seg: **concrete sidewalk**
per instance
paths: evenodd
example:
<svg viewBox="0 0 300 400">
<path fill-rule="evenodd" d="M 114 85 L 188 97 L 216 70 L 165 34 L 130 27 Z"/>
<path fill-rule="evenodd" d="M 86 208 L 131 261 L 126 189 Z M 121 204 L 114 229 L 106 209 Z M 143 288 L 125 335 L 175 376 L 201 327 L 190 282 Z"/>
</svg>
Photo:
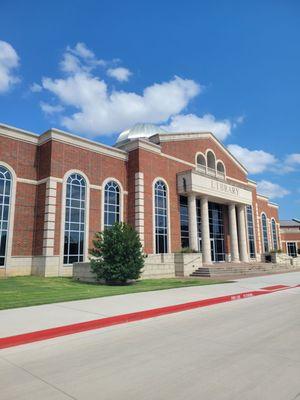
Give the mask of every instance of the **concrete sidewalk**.
<svg viewBox="0 0 300 400">
<path fill-rule="evenodd" d="M 294 286 L 300 284 L 300 272 L 294 272 L 283 274 L 271 275 L 241 279 L 231 283 L 211 285 L 207 286 L 189 287 L 123 295 L 68 302 L 6 310 L 0 311 L 0 337 L 5 337 L 40 330 L 98 319 L 112 316 L 179 304 L 217 297 L 229 295 L 261 289 L 268 286 L 281 285 Z"/>
</svg>

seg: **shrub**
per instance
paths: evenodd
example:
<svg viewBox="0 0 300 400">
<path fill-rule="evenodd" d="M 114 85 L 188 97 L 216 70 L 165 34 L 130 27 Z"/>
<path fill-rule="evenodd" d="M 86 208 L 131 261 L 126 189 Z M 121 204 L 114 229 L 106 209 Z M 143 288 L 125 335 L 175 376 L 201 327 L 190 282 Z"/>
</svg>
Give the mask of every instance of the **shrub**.
<svg viewBox="0 0 300 400">
<path fill-rule="evenodd" d="M 104 231 L 96 233 L 94 241 L 93 239 L 94 248 L 90 250 L 90 254 L 94 257 L 91 258 L 91 268 L 96 275 L 98 280 L 104 280 L 108 283 L 125 283 L 129 280 L 135 280 L 139 278 L 144 264 L 144 256 L 142 250 L 142 246 L 138 234 L 130 225 L 123 223 L 115 223 L 112 227 L 104 229 Z"/>
<path fill-rule="evenodd" d="M 179 253 L 198 253 L 196 250 L 192 249 L 189 247 L 184 247 L 180 249 Z"/>
</svg>

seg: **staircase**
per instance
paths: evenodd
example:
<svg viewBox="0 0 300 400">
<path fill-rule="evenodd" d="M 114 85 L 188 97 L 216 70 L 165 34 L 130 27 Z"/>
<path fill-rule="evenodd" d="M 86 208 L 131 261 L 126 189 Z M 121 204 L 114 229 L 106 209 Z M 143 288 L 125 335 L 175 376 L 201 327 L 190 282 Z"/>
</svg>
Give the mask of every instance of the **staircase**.
<svg viewBox="0 0 300 400">
<path fill-rule="evenodd" d="M 258 275 L 275 273 L 286 272 L 292 271 L 299 270 L 299 267 L 291 265 L 278 264 L 274 263 L 263 263 L 259 262 L 247 263 L 225 263 L 221 262 L 223 263 L 209 264 L 210 265 L 205 264 L 194 271 L 190 276 L 193 277 L 221 277 L 223 276 L 230 277 Z"/>
</svg>

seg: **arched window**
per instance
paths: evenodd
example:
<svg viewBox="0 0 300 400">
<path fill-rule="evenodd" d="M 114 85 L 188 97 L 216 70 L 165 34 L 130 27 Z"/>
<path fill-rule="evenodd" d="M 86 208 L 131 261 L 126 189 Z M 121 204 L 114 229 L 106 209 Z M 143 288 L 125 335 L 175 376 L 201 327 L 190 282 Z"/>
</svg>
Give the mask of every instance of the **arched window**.
<svg viewBox="0 0 300 400">
<path fill-rule="evenodd" d="M 118 184 L 114 181 L 110 181 L 105 185 L 104 194 L 104 228 L 111 227 L 115 223 L 120 221 L 120 188 Z"/>
<path fill-rule="evenodd" d="M 207 169 L 208 174 L 216 175 L 215 174 L 216 166 L 216 162 L 214 154 L 212 151 L 208 151 L 207 154 L 207 163 L 208 171 Z"/>
<path fill-rule="evenodd" d="M 263 243 L 263 247 L 264 253 L 267 253 L 269 250 L 268 236 L 267 225 L 267 219 L 265 214 L 263 213 L 261 217 L 262 229 Z"/>
<path fill-rule="evenodd" d="M 225 176 L 225 170 L 223 162 L 219 161 L 217 163 L 217 176 L 221 178 L 224 178 Z"/>
<path fill-rule="evenodd" d="M 11 200 L 12 177 L 10 172 L 4 167 L 0 165 L 0 266 L 4 266 L 5 262 L 7 243 L 8 234 L 9 212 Z"/>
<path fill-rule="evenodd" d="M 274 219 L 275 218 L 272 218 L 271 223 L 272 233 L 273 245 L 273 249 L 276 250 L 278 249 L 277 232 L 276 231 L 276 223 Z"/>
<path fill-rule="evenodd" d="M 154 193 L 155 213 L 155 241 L 156 253 L 168 253 L 168 212 L 167 205 L 168 201 L 167 196 L 167 189 L 166 185 L 163 181 L 159 180 L 155 183 Z"/>
<path fill-rule="evenodd" d="M 65 226 L 64 235 L 64 264 L 70 264 L 83 261 L 84 257 L 84 250 L 85 242 L 84 244 L 85 230 L 86 196 L 86 181 L 80 174 L 76 173 L 70 175 L 67 181 L 66 188 Z"/>
<path fill-rule="evenodd" d="M 196 161 L 197 165 L 197 169 L 200 171 L 205 172 L 206 170 L 206 160 L 204 155 L 202 154 L 198 154 L 197 157 Z"/>
<path fill-rule="evenodd" d="M 222 173 L 225 174 L 225 169 L 223 163 L 220 161 L 218 161 L 217 166 L 217 171 Z"/>
</svg>

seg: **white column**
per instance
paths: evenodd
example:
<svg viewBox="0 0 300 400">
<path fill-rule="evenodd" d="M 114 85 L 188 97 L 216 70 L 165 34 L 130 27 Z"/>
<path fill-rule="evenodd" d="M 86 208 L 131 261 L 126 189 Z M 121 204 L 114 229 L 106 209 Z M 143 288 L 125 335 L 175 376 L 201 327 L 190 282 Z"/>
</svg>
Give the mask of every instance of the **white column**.
<svg viewBox="0 0 300 400">
<path fill-rule="evenodd" d="M 198 251 L 198 239 L 197 224 L 196 203 L 196 197 L 193 193 L 188 196 L 188 207 L 189 227 L 189 247 L 193 250 Z"/>
<path fill-rule="evenodd" d="M 207 264 L 209 264 L 212 262 L 211 257 L 210 233 L 209 228 L 209 222 L 208 203 L 208 199 L 204 197 L 202 197 L 200 201 L 201 201 L 201 231 L 202 237 L 201 235 L 202 243 L 202 252 L 203 262 Z"/>
<path fill-rule="evenodd" d="M 242 262 L 249 262 L 249 257 L 248 253 L 247 240 L 246 228 L 245 215 L 245 206 L 243 205 L 239 205 L 237 206 L 238 226 L 239 242 L 240 258 Z"/>
<path fill-rule="evenodd" d="M 43 245 L 43 256 L 53 256 L 54 254 L 55 225 L 56 213 L 56 202 L 57 182 L 51 178 L 47 179 L 46 188 L 45 211 L 44 222 Z"/>
<path fill-rule="evenodd" d="M 236 209 L 235 204 L 229 204 L 228 208 L 229 216 L 229 229 L 230 237 L 231 257 L 231 261 L 234 262 L 239 262 L 239 254 L 238 241 L 237 230 L 236 213 Z"/>
<path fill-rule="evenodd" d="M 138 233 L 143 247 L 144 247 L 144 175 L 142 172 L 139 172 L 135 173 L 135 228 Z"/>
</svg>

